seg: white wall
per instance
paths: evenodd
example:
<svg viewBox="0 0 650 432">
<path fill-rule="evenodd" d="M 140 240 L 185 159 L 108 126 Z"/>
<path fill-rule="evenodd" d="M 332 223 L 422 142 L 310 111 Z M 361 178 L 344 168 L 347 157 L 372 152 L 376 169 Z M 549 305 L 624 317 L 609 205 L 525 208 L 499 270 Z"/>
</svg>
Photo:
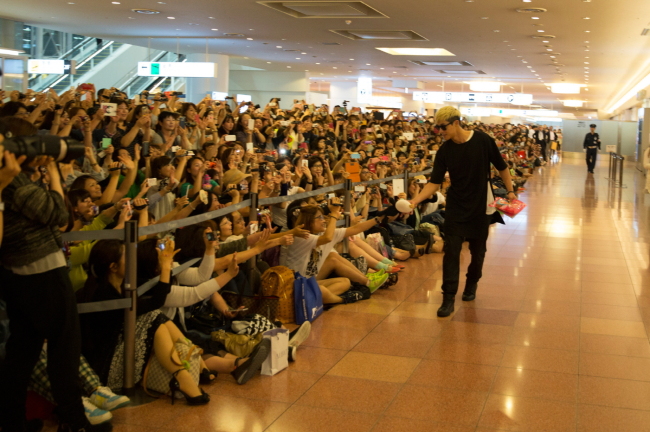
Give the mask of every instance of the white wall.
<svg viewBox="0 0 650 432">
<path fill-rule="evenodd" d="M 601 140 L 601 147 L 600 154 L 606 154 L 606 145 L 618 145 L 617 152 L 627 158 L 633 160 L 635 156 L 636 144 L 636 122 L 623 122 L 600 120 L 564 120 L 562 129 L 563 133 L 563 151 L 570 152 L 583 152 L 583 143 L 586 134 L 590 132 L 589 124 L 596 124 L 596 130 Z M 620 137 L 620 147 L 619 144 L 619 135 Z"/>
<path fill-rule="evenodd" d="M 230 95 L 241 94 L 251 95 L 253 103 L 258 103 L 263 106 L 272 98 L 277 97 L 281 98 L 280 107 L 284 109 L 289 109 L 293 104 L 293 99 L 306 100 L 309 89 L 309 80 L 304 72 L 279 72 L 257 71 L 236 71 L 232 70 L 229 76 L 229 91 Z"/>
<path fill-rule="evenodd" d="M 225 55 L 213 54 L 208 55 L 195 53 L 187 56 L 188 62 L 213 62 L 217 64 L 217 76 L 213 78 L 186 78 L 186 93 L 188 101 L 197 102 L 203 99 L 206 95 L 215 91 L 228 93 L 229 75 L 229 56 Z"/>
</svg>

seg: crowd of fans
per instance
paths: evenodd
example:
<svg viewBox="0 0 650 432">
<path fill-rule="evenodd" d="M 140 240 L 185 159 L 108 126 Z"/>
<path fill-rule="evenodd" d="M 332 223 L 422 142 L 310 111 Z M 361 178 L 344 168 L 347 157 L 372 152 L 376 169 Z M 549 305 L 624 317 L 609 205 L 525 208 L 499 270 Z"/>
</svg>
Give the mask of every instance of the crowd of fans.
<svg viewBox="0 0 650 432">
<path fill-rule="evenodd" d="M 159 234 L 140 237 L 137 252 L 139 285 L 159 276 L 157 284 L 137 300 L 136 381 L 140 381 L 152 352 L 170 373 L 189 405 L 206 404 L 210 399 L 185 369 L 178 370 L 167 355 L 179 339 L 189 337 L 203 347 L 201 385 L 211 382 L 217 373 L 229 373 L 242 385 L 257 373 L 269 350 L 262 342 L 245 358 L 229 352 L 225 346 L 207 342 L 189 319 L 197 308 L 209 306 L 226 320 L 243 319 L 244 312 L 231 308 L 220 292 L 256 293 L 259 280 L 252 276 L 278 264 L 317 280 L 325 307 L 360 301 L 394 284 L 408 259 L 443 251 L 446 180 L 441 190 L 408 213 L 398 212 L 395 201 L 416 197 L 427 180 L 423 175 L 411 176 L 404 190 L 395 190 L 393 181 L 364 185 L 374 180 L 430 169 L 442 142 L 432 117 L 393 111 L 387 114 L 340 106 L 315 106 L 296 100 L 285 110 L 276 97 L 264 105 L 206 98 L 196 103 L 181 101 L 175 93 L 143 93 L 130 98 L 118 89 L 99 89 L 87 85 L 62 93 L 9 93 L 0 108 L 0 138 L 54 135 L 83 142 L 84 156 L 67 162 L 56 162 L 53 157 L 19 158 L 5 151 L 0 176 L 0 190 L 6 207 L 0 259 L 4 271 L 0 288 L 6 298 L 12 327 L 0 384 L 24 385 L 11 394 L 12 402 L 0 407 L 12 415 L 0 420 L 4 432 L 22 429 L 27 376 L 31 373 L 29 388 L 60 406 L 59 416 L 70 430 L 97 430 L 110 419 L 110 411 L 128 403 L 127 397 L 114 394 L 123 386 L 123 310 L 81 314 L 77 323 L 74 299 L 62 303 L 71 316 L 56 336 L 40 328 L 25 330 L 13 322 L 24 306 L 12 284 L 42 284 L 41 274 L 74 291 L 78 303 L 123 299 L 125 282 L 125 248 L 122 240 L 61 241 L 62 232 L 122 229 L 129 220 L 137 220 L 139 228 L 174 221 L 236 205 L 256 193 L 260 199 L 298 194 L 344 183 L 348 178 L 357 184 L 350 200 L 350 227 L 339 227 L 345 213 L 343 189 L 257 208 L 246 207 L 214 219 Z M 546 158 L 544 137 L 525 125 L 469 123 L 463 126 L 485 132 L 495 139 L 519 192 Z M 33 344 L 48 344 L 22 356 L 11 353 L 20 347 L 10 341 L 31 331 Z M 55 372 L 71 362 L 82 386 L 72 392 Z M 79 346 L 63 354 L 59 339 L 76 332 L 82 334 Z M 309 326 L 302 326 L 291 333 L 290 345 L 296 346 L 308 336 Z M 495 169 L 490 182 L 497 198 L 507 193 Z M 173 276 L 171 270 L 196 257 L 200 262 Z M 18 363 L 31 367 L 23 375 L 6 370 Z M 82 402 L 86 418 L 78 418 Z"/>
</svg>

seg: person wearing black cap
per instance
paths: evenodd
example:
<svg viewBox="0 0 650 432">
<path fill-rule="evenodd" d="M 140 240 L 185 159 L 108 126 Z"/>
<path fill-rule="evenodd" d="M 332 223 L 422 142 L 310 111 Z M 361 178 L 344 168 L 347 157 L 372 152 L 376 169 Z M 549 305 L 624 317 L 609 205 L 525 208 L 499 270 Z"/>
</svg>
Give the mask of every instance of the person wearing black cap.
<svg viewBox="0 0 650 432">
<path fill-rule="evenodd" d="M 601 147 L 601 142 L 598 133 L 595 132 L 596 128 L 596 124 L 590 124 L 590 133 L 587 133 L 584 140 L 583 147 L 586 154 L 586 161 L 588 170 L 588 174 L 589 173 L 593 174 L 596 162 L 598 151 Z"/>
<path fill-rule="evenodd" d="M 435 123 L 442 132 L 445 141 L 436 155 L 433 170 L 429 181 L 418 195 L 410 201 L 412 208 L 436 193 L 448 172 L 451 183 L 447 193 L 446 210 L 444 226 L 445 240 L 442 275 L 443 302 L 437 312 L 437 317 L 448 317 L 454 310 L 455 299 L 459 285 L 460 259 L 463 243 L 468 240 L 471 257 L 471 261 L 468 267 L 465 286 L 462 297 L 463 302 L 475 300 L 478 283 L 482 276 L 482 270 L 486 252 L 490 223 L 504 222 L 497 211 L 488 205 L 495 200 L 489 180 L 491 164 L 496 168 L 506 187 L 508 200 L 516 199 L 508 166 L 504 161 L 494 140 L 486 133 L 476 130 L 470 131 L 463 128 L 461 124 L 461 114 L 455 107 L 445 106 L 436 112 Z"/>
</svg>

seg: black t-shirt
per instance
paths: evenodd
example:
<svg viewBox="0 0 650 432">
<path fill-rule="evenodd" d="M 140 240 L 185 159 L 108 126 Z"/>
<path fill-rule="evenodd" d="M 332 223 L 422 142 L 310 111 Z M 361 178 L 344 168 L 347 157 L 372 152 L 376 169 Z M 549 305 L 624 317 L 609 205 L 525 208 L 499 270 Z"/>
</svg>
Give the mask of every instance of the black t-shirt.
<svg viewBox="0 0 650 432">
<path fill-rule="evenodd" d="M 486 212 L 490 165 L 494 165 L 497 170 L 502 171 L 508 167 L 505 163 L 494 140 L 488 135 L 476 129 L 468 142 L 458 144 L 449 139 L 442 145 L 436 155 L 430 182 L 436 184 L 441 184 L 446 173 L 449 172 L 451 185 L 447 193 L 445 227 L 453 234 L 468 237 L 475 237 L 487 224 L 488 219 Z"/>
</svg>

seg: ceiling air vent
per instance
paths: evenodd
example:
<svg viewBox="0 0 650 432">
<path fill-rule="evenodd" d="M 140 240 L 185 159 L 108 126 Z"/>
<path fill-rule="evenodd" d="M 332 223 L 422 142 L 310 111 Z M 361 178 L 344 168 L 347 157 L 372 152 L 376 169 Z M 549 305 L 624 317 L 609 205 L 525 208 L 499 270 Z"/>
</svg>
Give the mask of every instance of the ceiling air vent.
<svg viewBox="0 0 650 432">
<path fill-rule="evenodd" d="M 426 41 L 427 39 L 415 32 L 410 30 L 329 30 L 332 32 L 353 40 L 401 40 L 422 41 Z"/>
<path fill-rule="evenodd" d="M 484 71 L 480 70 L 437 70 L 435 71 L 442 74 L 451 75 L 460 75 L 464 74 L 468 75 L 481 74 L 486 74 Z"/>
<path fill-rule="evenodd" d="M 547 12 L 547 9 L 543 8 L 536 8 L 533 7 L 529 8 L 519 8 L 515 10 L 519 13 L 543 13 Z"/>
<path fill-rule="evenodd" d="M 160 12 L 161 11 L 150 9 L 132 9 L 132 11 L 137 13 L 144 14 L 159 14 Z"/>
<path fill-rule="evenodd" d="M 224 36 L 227 37 L 244 37 L 244 34 L 234 33 L 224 33 Z"/>
<path fill-rule="evenodd" d="M 555 35 L 551 35 L 547 34 L 545 35 L 533 35 L 532 38 L 537 39 L 553 39 L 557 37 Z"/>
<path fill-rule="evenodd" d="M 261 1 L 257 3 L 297 18 L 388 18 L 385 15 L 363 2 L 359 1 L 339 2 L 341 1 L 312 1 L 308 2 L 292 1 L 277 2 Z"/>
<path fill-rule="evenodd" d="M 285 52 L 297 52 L 300 50 L 294 49 L 284 49 Z"/>
<path fill-rule="evenodd" d="M 337 46 L 342 44 L 335 42 L 325 42 L 321 44 L 331 46 Z"/>
<path fill-rule="evenodd" d="M 409 60 L 409 62 L 422 66 L 473 66 L 472 64 L 466 61 L 427 61 L 413 60 Z"/>
</svg>

